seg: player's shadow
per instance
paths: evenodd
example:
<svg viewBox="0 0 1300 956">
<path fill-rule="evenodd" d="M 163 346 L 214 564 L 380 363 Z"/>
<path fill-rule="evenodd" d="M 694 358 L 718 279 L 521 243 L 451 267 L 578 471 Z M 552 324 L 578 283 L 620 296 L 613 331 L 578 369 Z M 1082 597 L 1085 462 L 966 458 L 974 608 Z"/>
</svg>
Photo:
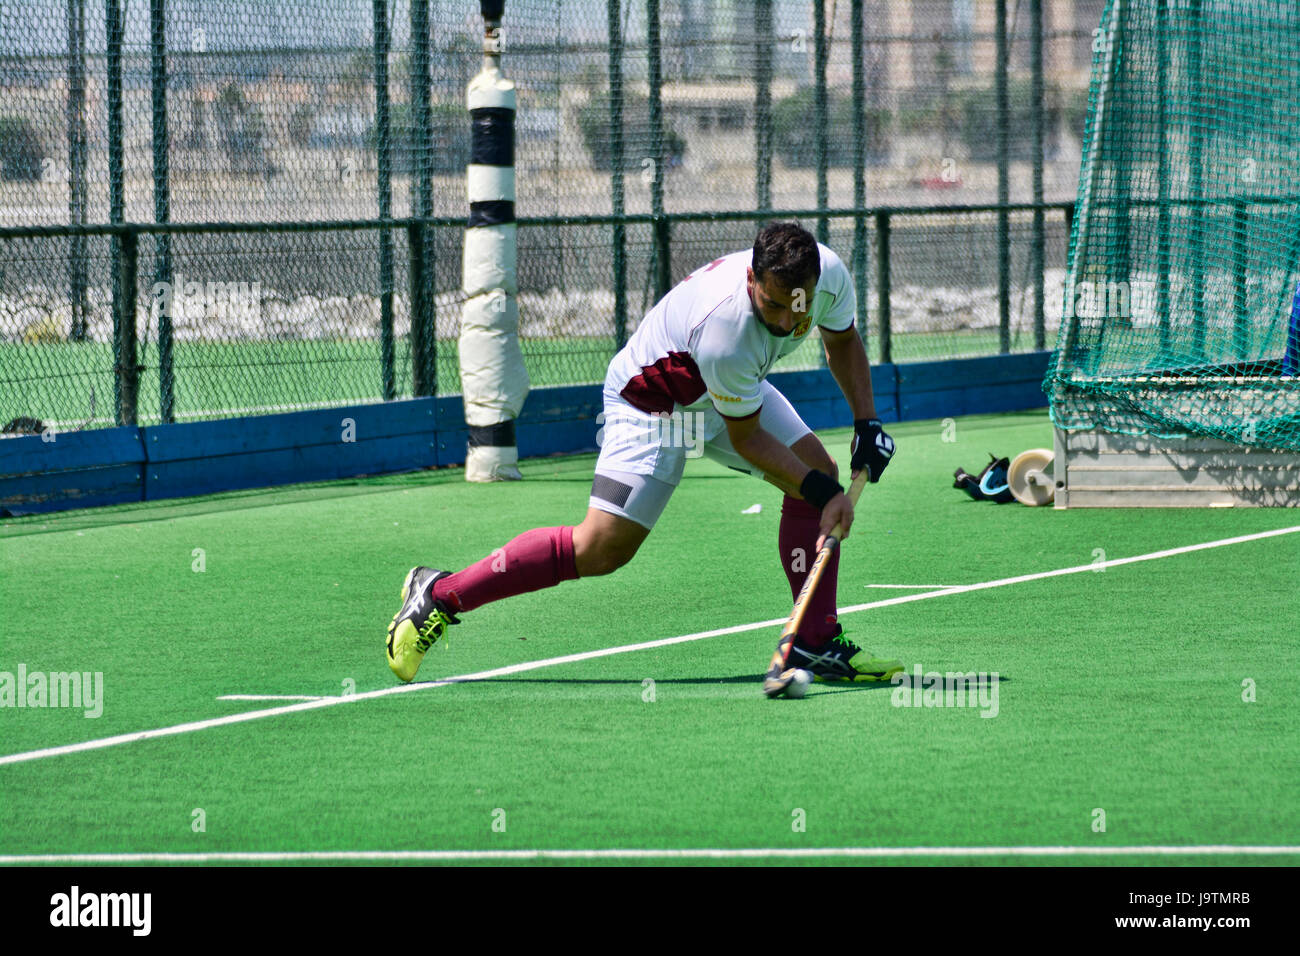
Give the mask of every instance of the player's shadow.
<svg viewBox="0 0 1300 956">
<path fill-rule="evenodd" d="M 922 693 L 946 693 L 949 687 L 946 674 L 955 672 L 936 672 L 940 679 L 936 685 L 927 683 L 930 673 L 923 674 L 921 681 L 914 680 L 914 675 L 904 673 L 897 682 L 835 682 L 814 684 L 815 687 L 836 693 L 875 690 L 887 690 L 892 691 L 902 688 L 910 690 L 918 690 Z M 987 687 L 994 683 L 993 674 L 984 672 L 976 672 L 974 679 L 960 678 L 951 682 L 954 693 L 959 687 L 967 695 L 978 693 L 981 687 Z M 995 681 L 998 685 L 1010 681 L 1009 677 L 998 674 Z"/>
<path fill-rule="evenodd" d="M 590 485 L 592 481 L 592 472 L 588 470 L 584 472 L 573 474 L 558 474 L 542 476 L 537 480 L 549 483 L 572 483 Z M 743 479 L 749 479 L 749 475 L 743 472 L 739 474 L 691 474 L 692 482 L 697 484 L 707 481 L 734 481 L 738 482 Z"/>
<path fill-rule="evenodd" d="M 652 679 L 656 685 L 677 685 L 762 684 L 763 675 L 753 673 L 723 677 L 615 679 L 611 678 L 597 679 L 549 677 L 501 677 L 470 681 L 465 683 L 510 683 L 576 685 L 625 685 L 640 687 L 644 679 Z M 902 680 L 897 683 L 873 681 L 855 682 L 817 682 L 812 687 L 819 691 L 842 692 L 892 690 L 902 687 L 912 688 L 913 684 L 911 675 L 904 675 Z M 973 680 L 963 680 L 956 682 L 956 686 L 962 686 L 967 693 L 977 693 L 981 685 L 992 684 L 992 674 L 977 674 Z M 1009 681 L 1008 677 L 1000 675 L 996 678 L 999 684 Z M 916 684 L 925 693 L 926 684 L 922 681 Z M 942 681 L 938 686 L 941 693 L 947 686 Z"/>
<path fill-rule="evenodd" d="M 655 678 L 595 679 L 542 677 L 536 678 L 513 677 L 487 678 L 474 683 L 509 683 L 591 685 L 627 685 L 640 687 L 644 679 L 652 679 L 656 685 L 698 685 L 751 683 L 762 684 L 762 675 L 747 674 L 725 677 L 675 678 Z"/>
</svg>

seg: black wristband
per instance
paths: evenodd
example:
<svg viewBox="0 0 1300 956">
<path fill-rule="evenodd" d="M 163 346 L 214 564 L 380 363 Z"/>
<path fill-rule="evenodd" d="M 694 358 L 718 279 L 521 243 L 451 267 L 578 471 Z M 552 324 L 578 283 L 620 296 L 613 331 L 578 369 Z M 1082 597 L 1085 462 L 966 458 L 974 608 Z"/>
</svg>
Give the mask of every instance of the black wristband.
<svg viewBox="0 0 1300 956">
<path fill-rule="evenodd" d="M 854 423 L 855 431 L 860 431 L 865 428 L 873 427 L 880 428 L 884 427 L 882 421 L 876 418 L 870 419 L 856 419 Z"/>
<path fill-rule="evenodd" d="M 843 487 L 839 484 L 829 475 L 816 469 L 811 469 L 803 480 L 800 487 L 800 493 L 804 500 L 813 505 L 822 511 L 832 498 L 844 491 Z"/>
</svg>

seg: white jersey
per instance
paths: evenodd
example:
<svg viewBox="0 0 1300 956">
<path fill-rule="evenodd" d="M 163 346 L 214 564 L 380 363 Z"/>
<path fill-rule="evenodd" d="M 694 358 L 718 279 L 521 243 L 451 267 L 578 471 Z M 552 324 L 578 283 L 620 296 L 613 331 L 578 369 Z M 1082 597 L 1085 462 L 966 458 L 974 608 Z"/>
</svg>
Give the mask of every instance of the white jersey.
<svg viewBox="0 0 1300 956">
<path fill-rule="evenodd" d="M 813 325 L 835 332 L 847 331 L 855 321 L 855 295 L 851 275 L 841 259 L 826 246 L 819 244 L 821 271 L 806 318 L 786 337 L 773 336 L 758 318 L 748 293 L 746 271 L 752 261 L 752 248 L 727 255 L 693 272 L 653 307 L 626 345 L 611 362 L 605 385 L 635 407 L 651 413 L 714 408 L 726 417 L 743 418 L 758 412 L 762 404 L 760 385 L 778 360 L 803 343 Z"/>
</svg>

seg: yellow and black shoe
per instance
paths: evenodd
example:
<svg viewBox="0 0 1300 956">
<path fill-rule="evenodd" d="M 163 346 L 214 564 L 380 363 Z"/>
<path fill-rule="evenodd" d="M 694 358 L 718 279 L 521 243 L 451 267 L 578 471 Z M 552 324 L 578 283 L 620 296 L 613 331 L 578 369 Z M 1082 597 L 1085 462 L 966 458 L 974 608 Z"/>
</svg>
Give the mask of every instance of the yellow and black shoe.
<svg viewBox="0 0 1300 956">
<path fill-rule="evenodd" d="M 814 649 L 804 644 L 802 636 L 796 637 L 788 657 L 788 666 L 801 668 L 810 671 L 816 680 L 825 682 L 846 681 L 887 681 L 895 674 L 904 670 L 902 661 L 876 658 L 844 636 L 842 628 L 837 624 L 837 632 L 824 646 Z"/>
<path fill-rule="evenodd" d="M 445 635 L 447 626 L 459 623 L 447 604 L 432 597 L 432 585 L 440 578 L 451 573 L 417 565 L 409 571 L 402 588 L 402 606 L 388 627 L 386 646 L 388 664 L 395 675 L 405 683 L 413 679 L 427 650 Z"/>
</svg>

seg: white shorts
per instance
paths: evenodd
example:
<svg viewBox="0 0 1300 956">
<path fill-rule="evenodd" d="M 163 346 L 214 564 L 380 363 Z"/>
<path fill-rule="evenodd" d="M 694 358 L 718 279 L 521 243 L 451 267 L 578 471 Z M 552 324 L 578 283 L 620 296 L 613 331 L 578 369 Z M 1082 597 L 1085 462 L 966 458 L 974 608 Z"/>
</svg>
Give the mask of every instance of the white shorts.
<svg viewBox="0 0 1300 956">
<path fill-rule="evenodd" d="M 761 478 L 762 474 L 733 449 L 722 416 L 712 408 L 696 411 L 678 409 L 670 414 L 652 414 L 633 407 L 617 393 L 606 390 L 597 441 L 601 448 L 588 506 L 633 520 L 644 527 L 652 529 L 681 478 L 687 459 L 705 456 L 735 470 Z M 785 397 L 766 380 L 760 383 L 763 402 L 759 414 L 759 425 L 788 447 L 812 432 Z"/>
</svg>

